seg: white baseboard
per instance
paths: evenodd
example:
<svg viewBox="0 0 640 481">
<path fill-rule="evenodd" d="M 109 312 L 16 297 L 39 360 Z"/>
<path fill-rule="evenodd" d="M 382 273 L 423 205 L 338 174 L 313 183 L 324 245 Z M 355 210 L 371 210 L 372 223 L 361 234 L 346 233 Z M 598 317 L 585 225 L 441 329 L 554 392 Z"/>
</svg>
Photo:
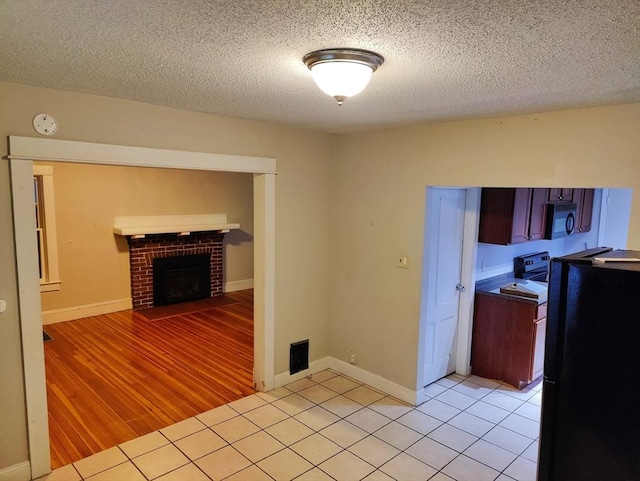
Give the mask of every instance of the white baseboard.
<svg viewBox="0 0 640 481">
<path fill-rule="evenodd" d="M 73 320 L 91 316 L 111 313 L 129 309 L 132 309 L 132 301 L 130 297 L 125 299 L 119 299 L 84 305 L 45 311 L 42 312 L 42 323 L 44 325 Z"/>
<path fill-rule="evenodd" d="M 106 301 L 97 303 L 52 310 L 42 312 L 42 321 L 43 325 L 69 321 L 91 316 L 111 313 L 129 309 L 132 309 L 132 302 L 131 298 Z M 254 288 L 254 279 L 243 279 L 245 280 L 232 281 L 225 283 L 224 292 L 232 292 Z"/>
<path fill-rule="evenodd" d="M 27 481 L 31 480 L 31 469 L 29 460 L 24 462 L 7 467 L 0 470 L 0 481 Z"/>
<path fill-rule="evenodd" d="M 414 391 L 397 384 L 378 375 L 365 370 L 355 365 L 331 357 L 330 368 L 343 374 L 366 384 L 389 395 L 412 405 L 417 405 L 424 401 L 424 399 L 420 402 L 420 398 L 424 398 L 424 392 L 422 392 L 422 396 L 419 395 L 419 391 Z"/>
<path fill-rule="evenodd" d="M 329 356 L 309 363 L 309 369 L 291 375 L 288 371 L 275 375 L 274 383 L 276 388 L 303 378 L 326 369 L 331 369 L 368 385 L 398 399 L 413 405 L 418 405 L 422 403 L 427 399 L 423 388 L 419 391 L 414 391 L 399 385 L 380 376 L 348 363 Z"/>
<path fill-rule="evenodd" d="M 239 280 L 226 282 L 224 288 L 225 293 L 243 290 L 249 289 L 253 289 L 254 285 L 254 279 L 246 279 L 242 280 Z"/>
<path fill-rule="evenodd" d="M 309 376 L 321 371 L 329 368 L 331 357 L 326 357 L 315 361 L 310 361 L 308 369 L 298 372 L 292 375 L 287 371 L 275 375 L 274 380 L 274 387 L 277 388 L 282 386 Z"/>
<path fill-rule="evenodd" d="M 416 392 L 416 398 L 415 405 L 417 406 L 427 401 L 427 396 L 424 388 L 421 389 L 417 391 Z"/>
</svg>

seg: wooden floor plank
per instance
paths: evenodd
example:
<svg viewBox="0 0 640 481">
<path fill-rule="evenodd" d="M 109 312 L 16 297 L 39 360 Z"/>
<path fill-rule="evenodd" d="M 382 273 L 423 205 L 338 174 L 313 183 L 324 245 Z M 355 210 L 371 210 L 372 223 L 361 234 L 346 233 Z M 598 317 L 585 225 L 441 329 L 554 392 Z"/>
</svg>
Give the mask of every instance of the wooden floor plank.
<svg viewBox="0 0 640 481">
<path fill-rule="evenodd" d="M 49 414 L 52 468 L 60 467 L 100 451 L 254 393 L 253 384 L 253 290 L 224 294 L 231 302 L 221 306 L 152 321 L 131 310 L 91 317 L 47 326 L 47 331 L 55 340 L 45 342 L 45 358 Z"/>
</svg>

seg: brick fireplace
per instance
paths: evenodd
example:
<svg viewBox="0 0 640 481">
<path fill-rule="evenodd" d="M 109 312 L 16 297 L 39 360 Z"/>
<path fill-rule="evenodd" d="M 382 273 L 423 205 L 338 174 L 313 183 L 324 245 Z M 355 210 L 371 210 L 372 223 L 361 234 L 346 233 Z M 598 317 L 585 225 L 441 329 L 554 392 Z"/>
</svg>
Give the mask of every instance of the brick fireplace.
<svg viewBox="0 0 640 481">
<path fill-rule="evenodd" d="M 142 238 L 127 236 L 129 251 L 132 303 L 134 311 L 154 307 L 154 300 L 153 263 L 154 259 L 181 256 L 189 256 L 201 254 L 206 254 L 210 256 L 210 297 L 223 294 L 223 243 L 224 233 L 217 231 L 206 231 L 204 232 L 193 232 L 187 235 L 180 235 L 173 233 L 149 234 Z"/>
<path fill-rule="evenodd" d="M 223 235 L 233 229 L 240 229 L 239 223 L 228 223 L 227 214 L 195 214 L 193 215 L 174 215 L 115 217 L 113 231 L 115 235 L 126 236 L 129 248 L 131 293 L 133 310 L 139 310 L 157 306 L 158 295 L 154 304 L 154 259 L 173 258 L 183 257 L 186 261 L 183 273 L 172 272 L 170 276 L 185 285 L 186 298 L 190 297 L 192 284 L 198 284 L 198 296 L 207 296 L 203 285 L 209 290 L 211 297 L 223 294 Z M 210 285 L 206 285 L 206 258 L 202 259 L 203 254 L 209 256 L 209 274 Z M 195 268 L 198 272 L 197 278 L 189 278 L 187 271 L 191 271 Z M 198 266 L 194 266 L 186 259 L 199 257 Z M 174 262 L 156 261 L 156 265 L 163 264 L 165 269 Z M 159 285 L 156 278 L 156 287 Z"/>
</svg>

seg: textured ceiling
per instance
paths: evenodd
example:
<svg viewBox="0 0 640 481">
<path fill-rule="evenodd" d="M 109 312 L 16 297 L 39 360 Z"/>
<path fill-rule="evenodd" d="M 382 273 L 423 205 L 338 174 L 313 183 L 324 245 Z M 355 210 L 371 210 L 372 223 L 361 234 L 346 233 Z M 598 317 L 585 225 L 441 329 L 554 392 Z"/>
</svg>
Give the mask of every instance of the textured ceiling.
<svg viewBox="0 0 640 481">
<path fill-rule="evenodd" d="M 640 0 L 368 0 L 0 0 L 0 80 L 141 101 L 184 109 L 337 132 L 419 122 L 510 114 L 635 101 L 640 100 Z M 308 51 L 333 47 L 353 47 L 373 50 L 385 56 L 385 63 L 374 74 L 368 87 L 341 107 L 316 87 L 301 59 Z"/>
</svg>

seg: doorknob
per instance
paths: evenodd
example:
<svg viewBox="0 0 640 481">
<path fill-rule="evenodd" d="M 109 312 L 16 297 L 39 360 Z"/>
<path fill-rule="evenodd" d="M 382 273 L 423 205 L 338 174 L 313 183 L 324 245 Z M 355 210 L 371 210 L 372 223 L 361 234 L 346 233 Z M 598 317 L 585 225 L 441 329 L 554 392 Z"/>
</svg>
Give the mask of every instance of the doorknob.
<svg viewBox="0 0 640 481">
<path fill-rule="evenodd" d="M 459 283 L 457 284 L 456 285 L 456 290 L 462 292 L 466 291 L 465 290 L 465 286 L 463 284 Z"/>
</svg>

